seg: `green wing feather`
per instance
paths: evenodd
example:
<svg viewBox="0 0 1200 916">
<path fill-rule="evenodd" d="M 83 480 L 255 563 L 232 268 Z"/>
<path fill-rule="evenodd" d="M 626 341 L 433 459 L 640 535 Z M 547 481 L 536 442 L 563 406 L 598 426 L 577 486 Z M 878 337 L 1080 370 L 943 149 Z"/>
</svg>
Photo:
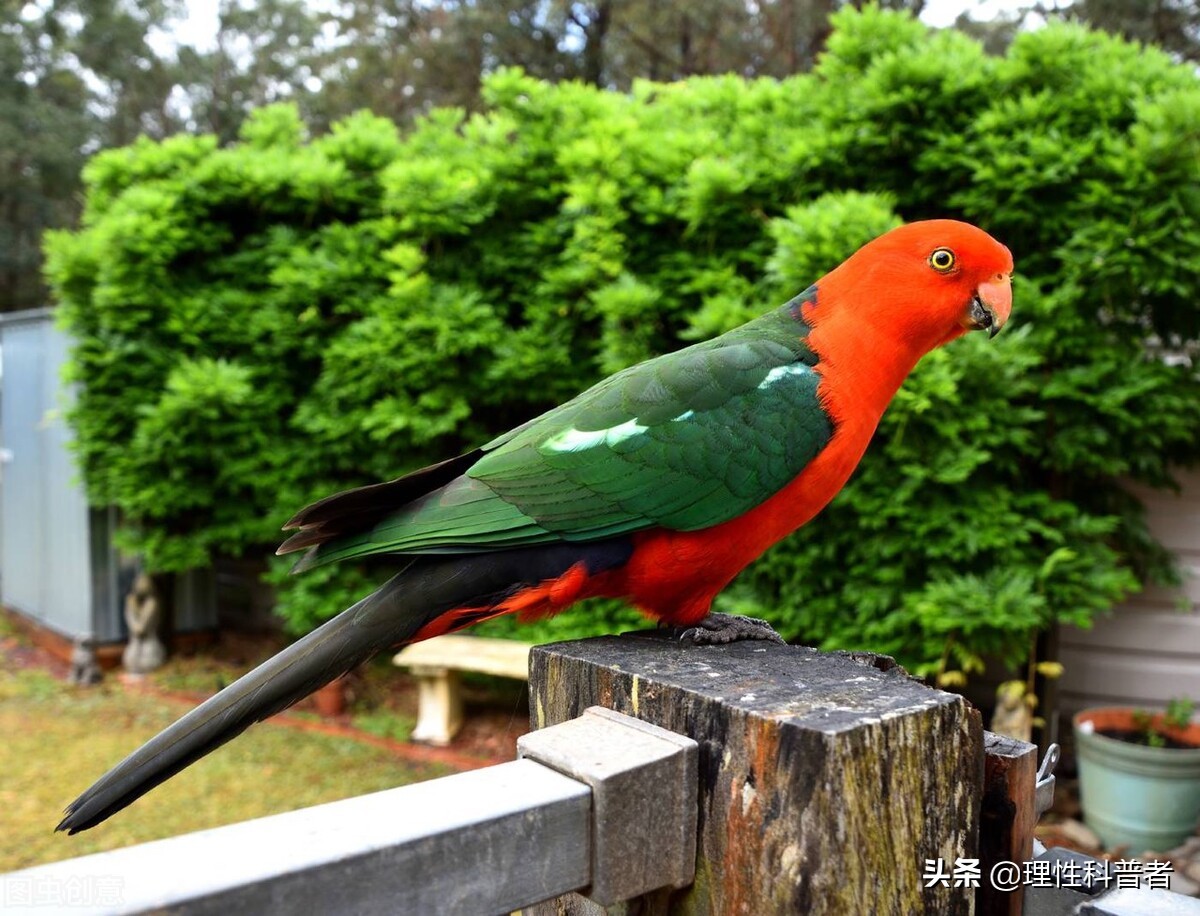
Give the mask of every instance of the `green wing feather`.
<svg viewBox="0 0 1200 916">
<path fill-rule="evenodd" d="M 561 541 L 592 541 L 658 526 L 679 530 L 698 530 L 735 518 L 767 499 L 794 478 L 830 440 L 833 427 L 818 398 L 817 357 L 808 347 L 799 305 L 815 299 L 815 287 L 779 309 L 717 338 L 634 366 L 606 379 L 569 402 L 488 443 L 466 474 L 402 507 L 366 531 L 321 544 L 312 560 L 319 563 L 379 553 L 458 553 Z"/>
</svg>

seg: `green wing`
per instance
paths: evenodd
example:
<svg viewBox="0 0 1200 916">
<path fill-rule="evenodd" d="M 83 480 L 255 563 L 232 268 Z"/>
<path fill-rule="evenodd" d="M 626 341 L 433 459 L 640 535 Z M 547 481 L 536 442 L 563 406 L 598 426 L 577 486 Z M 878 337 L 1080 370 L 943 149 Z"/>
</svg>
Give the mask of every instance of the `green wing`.
<svg viewBox="0 0 1200 916">
<path fill-rule="evenodd" d="M 833 428 L 818 399 L 817 358 L 808 347 L 798 305 L 816 297 L 813 289 L 783 307 L 718 338 L 633 366 L 607 379 L 567 403 L 490 442 L 464 476 L 405 505 L 362 533 L 341 537 L 319 548 L 316 563 L 379 553 L 467 552 L 558 541 L 592 541 L 656 526 L 693 531 L 735 518 L 767 499 L 794 478 L 829 441 Z"/>
</svg>

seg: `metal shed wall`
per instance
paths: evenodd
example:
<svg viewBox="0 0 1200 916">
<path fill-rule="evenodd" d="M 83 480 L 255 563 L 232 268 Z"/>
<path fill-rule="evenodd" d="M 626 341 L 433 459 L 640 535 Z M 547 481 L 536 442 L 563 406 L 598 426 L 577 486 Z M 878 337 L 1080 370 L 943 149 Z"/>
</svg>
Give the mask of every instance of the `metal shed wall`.
<svg viewBox="0 0 1200 916">
<path fill-rule="evenodd" d="M 1065 716 L 1087 706 L 1116 705 L 1163 706 L 1169 699 L 1185 695 L 1200 701 L 1200 472 L 1180 473 L 1181 493 L 1173 494 L 1136 487 L 1129 488 L 1147 506 L 1148 524 L 1153 534 L 1177 555 L 1186 580 L 1180 588 L 1151 587 L 1132 597 L 1110 616 L 1097 620 L 1092 630 L 1060 629 L 1059 657 L 1065 668 L 1060 687 L 1059 708 Z"/>
<path fill-rule="evenodd" d="M 0 454 L 4 459 L 0 466 L 0 600 L 43 625 L 71 637 L 105 637 L 95 632 L 88 507 L 69 452 L 69 434 L 62 412 L 67 395 L 59 383 L 60 370 L 67 354 L 68 340 L 54 325 L 48 309 L 0 316 Z"/>
</svg>

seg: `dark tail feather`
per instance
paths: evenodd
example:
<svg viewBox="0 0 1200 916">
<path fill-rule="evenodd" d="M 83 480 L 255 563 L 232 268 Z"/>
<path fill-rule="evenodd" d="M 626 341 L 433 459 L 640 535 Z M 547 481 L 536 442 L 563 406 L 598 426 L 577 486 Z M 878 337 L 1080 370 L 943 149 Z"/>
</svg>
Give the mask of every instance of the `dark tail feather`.
<svg viewBox="0 0 1200 916">
<path fill-rule="evenodd" d="M 284 529 L 300 529 L 276 550 L 280 555 L 318 545 L 341 536 L 368 530 L 388 515 L 410 502 L 445 485 L 468 470 L 483 453 L 480 448 L 467 453 L 418 470 L 388 482 L 360 487 L 331 495 L 302 509 L 284 525 Z"/>
<path fill-rule="evenodd" d="M 251 725 L 278 712 L 380 652 L 491 616 L 508 600 L 526 588 L 553 581 L 579 563 L 591 575 L 624 564 L 633 551 L 628 538 L 586 544 L 558 544 L 466 556 L 419 557 L 372 594 L 267 661 L 177 721 L 114 767 L 66 809 L 66 815 L 56 829 L 75 833 L 95 826 L 178 772 L 240 734 Z"/>
<path fill-rule="evenodd" d="M 428 610 L 436 616 L 437 608 L 406 570 L 395 576 L 375 592 L 259 666 L 164 730 L 112 769 L 70 805 L 57 829 L 74 834 L 100 823 L 170 777 L 243 732 L 247 727 L 280 711 L 385 649 L 404 642 L 426 624 Z M 421 609 L 406 607 L 409 593 L 423 599 Z"/>
</svg>

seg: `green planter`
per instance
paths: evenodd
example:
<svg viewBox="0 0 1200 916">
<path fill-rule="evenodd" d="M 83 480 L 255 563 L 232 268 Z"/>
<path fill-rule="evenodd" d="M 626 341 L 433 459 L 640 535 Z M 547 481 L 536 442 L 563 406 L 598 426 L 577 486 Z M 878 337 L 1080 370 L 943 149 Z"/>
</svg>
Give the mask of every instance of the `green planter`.
<svg viewBox="0 0 1200 916">
<path fill-rule="evenodd" d="M 1171 737 L 1196 746 L 1188 749 L 1146 747 L 1098 734 L 1101 729 L 1137 730 L 1130 708 L 1097 708 L 1082 711 L 1073 718 L 1082 807 L 1087 825 L 1099 835 L 1107 847 L 1126 846 L 1130 855 L 1150 849 L 1164 851 L 1173 848 L 1194 832 L 1200 815 L 1200 725 L 1194 724 L 1185 729 L 1161 729 Z M 1155 716 L 1155 726 L 1161 726 L 1161 716 Z"/>
</svg>

